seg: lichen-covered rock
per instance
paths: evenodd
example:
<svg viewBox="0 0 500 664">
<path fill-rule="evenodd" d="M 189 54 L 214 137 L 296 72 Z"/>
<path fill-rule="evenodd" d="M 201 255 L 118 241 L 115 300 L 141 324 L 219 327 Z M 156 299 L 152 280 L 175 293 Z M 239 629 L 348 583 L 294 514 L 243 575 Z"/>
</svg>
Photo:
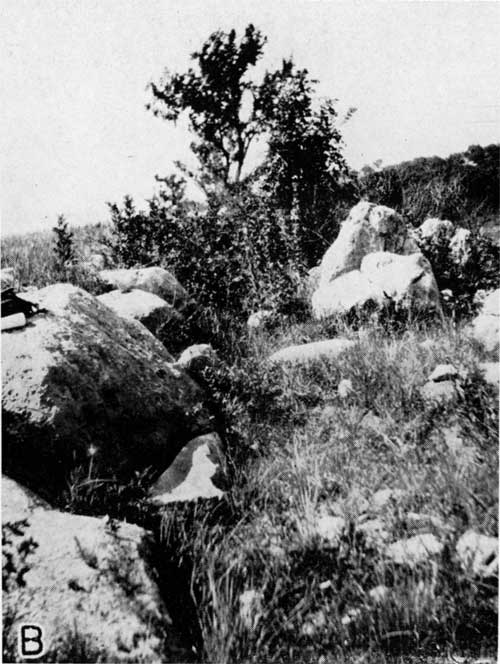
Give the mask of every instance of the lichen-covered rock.
<svg viewBox="0 0 500 664">
<path fill-rule="evenodd" d="M 4 624 L 7 630 L 3 637 L 12 645 L 16 643 L 18 627 L 22 622 L 43 625 L 48 661 L 75 661 L 75 653 L 86 652 L 87 661 L 130 662 L 157 662 L 180 658 L 179 643 L 173 633 L 172 622 L 155 580 L 153 568 L 154 547 L 151 535 L 139 526 L 99 518 L 63 513 L 50 507 L 10 478 L 4 478 L 2 485 L 2 516 L 4 540 L 3 555 L 15 565 L 20 543 L 25 542 L 27 556 L 17 564 L 27 565 L 20 584 L 12 573 L 7 579 L 7 589 L 3 594 Z"/>
<path fill-rule="evenodd" d="M 323 257 L 320 268 L 320 287 L 329 283 L 341 275 L 360 268 L 363 258 L 368 254 L 376 252 L 390 252 L 398 254 L 411 254 L 419 251 L 418 246 L 411 236 L 410 230 L 400 215 L 390 208 L 365 201 L 362 201 L 351 209 L 348 217 L 344 222 L 335 241 L 327 251 Z"/>
<path fill-rule="evenodd" d="M 164 469 L 188 440 L 211 429 L 201 403 L 201 391 L 193 380 L 172 364 L 173 358 L 159 341 L 139 323 L 122 318 L 85 291 L 68 284 L 57 284 L 29 294 L 46 311 L 31 318 L 27 327 L 2 334 L 2 369 L 4 470 L 17 479 L 29 478 L 29 484 L 47 495 L 65 484 L 71 471 L 81 467 L 86 475 L 91 464 L 96 477 L 116 476 L 128 480 L 135 471 L 149 467 Z"/>
<path fill-rule="evenodd" d="M 118 290 L 114 290 L 99 296 L 97 299 L 117 313 L 121 317 L 131 320 L 136 320 L 141 323 L 154 334 L 156 335 L 162 326 L 166 324 L 173 319 L 180 319 L 181 316 L 174 307 L 158 296 L 152 293 L 137 289 L 133 289 L 126 292 Z"/>
<path fill-rule="evenodd" d="M 168 271 L 160 267 L 153 267 L 123 269 L 103 270 L 98 273 L 102 280 L 113 288 L 123 291 L 128 291 L 136 289 L 152 293 L 160 297 L 177 309 L 181 310 L 188 300 L 188 294 L 175 277 Z"/>
<path fill-rule="evenodd" d="M 293 365 L 298 365 L 305 364 L 316 361 L 333 360 L 339 357 L 351 348 L 355 346 L 356 342 L 352 340 L 339 338 L 337 339 L 325 340 L 302 344 L 289 346 L 273 353 L 267 361 L 272 364 Z"/>
</svg>

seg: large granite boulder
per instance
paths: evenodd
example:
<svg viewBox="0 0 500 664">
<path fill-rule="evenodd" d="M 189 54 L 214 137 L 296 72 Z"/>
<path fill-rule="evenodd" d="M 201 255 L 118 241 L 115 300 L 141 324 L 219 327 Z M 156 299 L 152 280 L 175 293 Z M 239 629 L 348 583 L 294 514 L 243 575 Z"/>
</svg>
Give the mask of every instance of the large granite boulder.
<svg viewBox="0 0 500 664">
<path fill-rule="evenodd" d="M 91 464 L 93 477 L 117 477 L 127 480 L 135 471 L 151 467 L 160 471 L 166 467 L 188 440 L 212 429 L 202 405 L 201 391 L 195 382 L 178 366 L 173 366 L 173 358 L 159 341 L 139 323 L 124 319 L 86 292 L 68 284 L 57 284 L 31 293 L 30 298 L 46 311 L 34 316 L 25 328 L 2 333 L 2 374 L 4 453 L 4 470 L 13 477 L 22 480 L 43 494 L 50 496 L 64 486 L 70 472 L 77 470 L 87 475 Z"/>
<path fill-rule="evenodd" d="M 18 629 L 21 623 L 39 624 L 44 628 L 45 661 L 93 661 L 122 662 L 155 662 L 182 659 L 177 640 L 173 633 L 172 622 L 155 579 L 154 563 L 155 555 L 153 540 L 149 533 L 136 525 L 98 518 L 65 513 L 56 510 L 11 479 L 2 478 L 2 515 L 4 590 L 3 594 L 4 648 L 14 656 L 8 661 L 19 661 L 16 650 Z"/>
<path fill-rule="evenodd" d="M 101 270 L 99 273 L 100 279 L 113 288 L 125 292 L 136 289 L 148 292 L 158 296 L 180 311 L 188 301 L 188 295 L 186 291 L 174 276 L 166 270 L 160 267 L 151 267 L 124 269 L 115 269 Z"/>
<path fill-rule="evenodd" d="M 500 336 L 500 288 L 488 294 L 483 301 L 481 310 L 472 323 L 472 336 L 489 352 L 498 354 L 499 350 Z"/>
<path fill-rule="evenodd" d="M 343 274 L 359 269 L 364 257 L 368 254 L 379 252 L 389 252 L 397 254 L 411 254 L 419 251 L 418 246 L 412 236 L 410 229 L 399 214 L 390 208 L 365 201 L 362 201 L 351 209 L 348 217 L 343 223 L 338 236 L 334 242 L 324 255 L 320 265 L 319 287 L 325 286 Z"/>
<path fill-rule="evenodd" d="M 399 255 L 387 252 L 378 252 L 366 255 L 361 262 L 360 268 L 343 274 L 332 281 L 321 284 L 312 296 L 313 315 L 319 319 L 334 315 L 343 315 L 355 310 L 364 310 L 369 304 L 377 309 L 390 306 L 418 313 L 441 315 L 440 294 L 430 264 L 422 254 Z"/>
</svg>

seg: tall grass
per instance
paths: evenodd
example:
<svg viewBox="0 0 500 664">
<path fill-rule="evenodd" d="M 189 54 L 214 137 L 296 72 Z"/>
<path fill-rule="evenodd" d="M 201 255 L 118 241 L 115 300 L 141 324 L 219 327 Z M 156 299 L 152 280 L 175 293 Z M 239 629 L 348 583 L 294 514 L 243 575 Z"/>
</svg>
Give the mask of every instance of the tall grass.
<svg viewBox="0 0 500 664">
<path fill-rule="evenodd" d="M 14 275 L 17 289 L 21 289 L 28 286 L 43 287 L 60 280 L 55 253 L 55 237 L 51 229 L 22 235 L 12 235 L 2 236 L 1 243 L 1 267 L 14 267 Z M 102 224 L 91 224 L 72 228 L 75 252 L 78 259 L 82 260 L 102 243 L 106 241 L 109 231 L 107 226 Z"/>
<path fill-rule="evenodd" d="M 497 415 L 495 391 L 483 382 L 477 368 L 482 355 L 462 331 L 451 326 L 415 329 L 391 335 L 376 327 L 350 335 L 359 341 L 338 360 L 291 369 L 266 366 L 265 356 L 291 338 L 321 335 L 320 325 L 277 330 L 252 341 L 255 355 L 240 360 L 254 392 L 242 391 L 246 403 L 244 426 L 237 427 L 240 440 L 236 452 L 248 450 L 243 472 L 241 455 L 225 508 L 218 506 L 215 514 L 199 506 L 195 520 L 165 513 L 164 520 L 171 537 L 175 530 L 175 549 L 193 562 L 192 588 L 205 650 L 204 661 L 231 662 L 312 662 L 385 661 L 408 652 L 427 657 L 456 652 L 493 653 L 496 647 L 495 587 L 467 576 L 455 556 L 455 542 L 466 529 L 497 535 Z M 445 550 L 436 560 L 413 568 L 393 564 L 385 557 L 383 544 L 374 542 L 363 530 L 363 522 L 379 518 L 390 542 L 412 534 L 411 511 L 443 525 L 437 529 Z M 419 391 L 437 363 L 451 363 L 464 374 L 455 401 L 445 406 L 426 402 Z M 318 530 L 318 518 L 326 515 L 343 517 L 346 525 L 337 543 L 323 539 Z M 254 591 L 259 599 L 250 626 L 241 611 L 240 598 L 245 591 Z M 373 493 L 386 487 L 401 492 L 380 511 L 373 506 Z M 444 432 L 457 431 L 464 441 L 464 455 L 450 450 Z M 340 379 L 350 378 L 354 391 L 345 399 L 336 394 Z M 378 600 L 369 592 L 383 584 L 385 594 Z M 234 417 L 242 417 L 242 412 L 231 402 Z"/>
</svg>

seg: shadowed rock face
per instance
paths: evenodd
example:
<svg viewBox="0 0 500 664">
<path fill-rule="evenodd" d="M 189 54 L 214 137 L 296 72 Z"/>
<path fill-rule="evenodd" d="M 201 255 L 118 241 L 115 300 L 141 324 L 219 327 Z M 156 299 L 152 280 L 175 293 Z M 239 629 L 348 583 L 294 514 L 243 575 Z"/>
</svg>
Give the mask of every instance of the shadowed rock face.
<svg viewBox="0 0 500 664">
<path fill-rule="evenodd" d="M 154 549 L 151 535 L 143 529 L 131 524 L 65 513 L 55 510 L 9 478 L 2 478 L 3 529 L 9 541 L 4 549 L 6 555 L 15 556 L 22 541 L 27 542 L 32 539 L 31 551 L 22 563 L 28 566 L 21 585 L 17 584 L 13 576 L 9 578 L 7 592 L 3 592 L 4 614 L 14 619 L 6 638 L 15 644 L 18 622 L 32 622 L 43 625 L 48 653 L 55 656 L 46 661 L 78 661 L 70 655 L 76 649 L 84 650 L 89 658 L 84 661 L 143 662 L 165 661 L 165 655 L 176 649 L 171 620 L 157 586 L 152 568 Z M 25 524 L 13 529 L 13 525 L 23 520 Z M 179 653 L 171 659 L 182 659 Z"/>
<path fill-rule="evenodd" d="M 197 385 L 180 369 L 173 366 L 171 355 L 141 324 L 123 319 L 83 290 L 67 284 L 58 284 L 30 294 L 46 312 L 33 317 L 25 328 L 2 334 L 2 361 L 5 469 L 11 476 L 26 480 L 29 485 L 49 496 L 59 486 L 63 485 L 70 471 L 78 467 L 89 469 L 91 449 L 94 476 L 128 478 L 137 470 L 151 466 L 160 471 L 173 459 L 184 443 L 211 428 L 201 404 L 201 393 Z"/>
</svg>

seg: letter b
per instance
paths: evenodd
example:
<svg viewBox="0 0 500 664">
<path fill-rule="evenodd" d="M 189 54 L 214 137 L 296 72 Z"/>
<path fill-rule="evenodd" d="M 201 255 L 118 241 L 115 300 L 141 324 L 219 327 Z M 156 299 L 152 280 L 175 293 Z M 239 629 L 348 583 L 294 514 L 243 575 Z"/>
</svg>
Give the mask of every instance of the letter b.
<svg viewBox="0 0 500 664">
<path fill-rule="evenodd" d="M 37 658 L 43 655 L 44 651 L 43 633 L 43 629 L 40 625 L 29 623 L 31 624 L 24 624 L 20 626 L 18 638 L 18 645 L 19 653 L 22 658 Z"/>
</svg>

